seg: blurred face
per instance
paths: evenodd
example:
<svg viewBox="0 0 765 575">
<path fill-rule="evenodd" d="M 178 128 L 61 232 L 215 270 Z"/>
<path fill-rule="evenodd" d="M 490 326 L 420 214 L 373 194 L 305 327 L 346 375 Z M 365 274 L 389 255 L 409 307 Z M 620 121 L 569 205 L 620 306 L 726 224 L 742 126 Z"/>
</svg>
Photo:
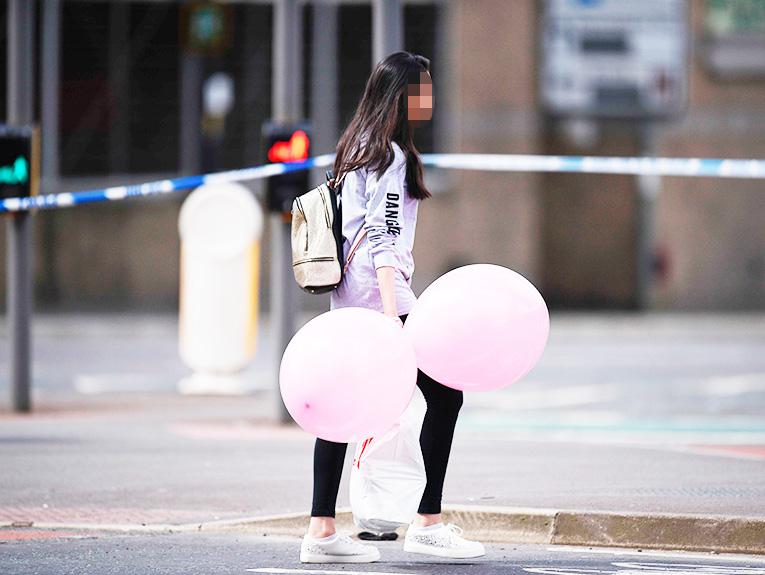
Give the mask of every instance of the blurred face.
<svg viewBox="0 0 765 575">
<path fill-rule="evenodd" d="M 408 84 L 407 88 L 408 104 L 408 121 L 415 123 L 419 123 L 432 119 L 433 100 L 432 93 L 432 80 L 430 74 L 425 71 L 420 71 L 420 82 L 417 84 Z"/>
</svg>

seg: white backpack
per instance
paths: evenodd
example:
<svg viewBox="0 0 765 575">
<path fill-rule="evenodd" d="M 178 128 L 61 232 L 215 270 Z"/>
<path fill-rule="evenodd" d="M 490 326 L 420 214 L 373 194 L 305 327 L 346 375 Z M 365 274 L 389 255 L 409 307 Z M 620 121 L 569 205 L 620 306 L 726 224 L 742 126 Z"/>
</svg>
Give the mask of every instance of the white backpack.
<svg viewBox="0 0 765 575">
<path fill-rule="evenodd" d="M 366 229 L 361 233 L 352 247 L 345 262 L 343 256 L 342 213 L 340 197 L 341 183 L 346 174 L 330 187 L 333 176 L 330 169 L 326 173 L 326 182 L 295 198 L 292 204 L 291 240 L 293 273 L 298 284 L 303 290 L 313 294 L 319 294 L 332 291 L 340 284 L 358 246 L 366 233 Z"/>
</svg>

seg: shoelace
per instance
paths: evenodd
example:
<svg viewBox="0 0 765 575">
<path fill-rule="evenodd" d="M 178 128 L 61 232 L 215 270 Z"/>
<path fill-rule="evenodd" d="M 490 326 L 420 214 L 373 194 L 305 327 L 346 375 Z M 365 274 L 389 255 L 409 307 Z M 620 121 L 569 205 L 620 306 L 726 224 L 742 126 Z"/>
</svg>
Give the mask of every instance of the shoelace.
<svg viewBox="0 0 765 575">
<path fill-rule="evenodd" d="M 342 534 L 338 533 L 338 540 L 355 547 L 360 548 L 364 548 L 368 546 L 352 539 L 351 535 L 347 534 Z"/>
<path fill-rule="evenodd" d="M 454 524 L 450 523 L 446 524 L 446 529 L 448 529 L 457 535 L 457 536 L 461 536 L 464 531 L 462 528 Z"/>
</svg>

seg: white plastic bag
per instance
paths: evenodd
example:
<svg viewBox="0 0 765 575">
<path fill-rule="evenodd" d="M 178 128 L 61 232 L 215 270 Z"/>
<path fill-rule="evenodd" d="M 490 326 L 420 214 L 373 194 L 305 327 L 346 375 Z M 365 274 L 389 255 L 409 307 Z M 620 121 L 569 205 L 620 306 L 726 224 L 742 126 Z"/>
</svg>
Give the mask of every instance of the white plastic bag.
<svg viewBox="0 0 765 575">
<path fill-rule="evenodd" d="M 426 483 L 426 474 L 419 439 L 427 404 L 421 391 L 416 387 L 409 405 L 397 422 L 381 436 L 368 438 L 357 445 L 350 477 L 350 501 L 354 522 L 358 528 L 375 532 L 391 532 L 400 526 L 410 523 L 417 511 Z"/>
</svg>

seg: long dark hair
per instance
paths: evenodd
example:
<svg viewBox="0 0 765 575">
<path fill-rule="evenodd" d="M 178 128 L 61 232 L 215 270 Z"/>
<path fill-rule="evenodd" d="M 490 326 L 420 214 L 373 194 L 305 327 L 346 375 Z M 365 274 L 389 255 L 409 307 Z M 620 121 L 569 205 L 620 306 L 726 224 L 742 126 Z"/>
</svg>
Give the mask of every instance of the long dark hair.
<svg viewBox="0 0 765 575">
<path fill-rule="evenodd" d="M 394 160 L 394 151 L 390 142 L 395 141 L 405 153 L 407 166 L 406 174 L 407 188 L 410 196 L 419 200 L 432 196 L 424 183 L 422 164 L 412 138 L 412 131 L 407 116 L 409 84 L 419 84 L 421 71 L 430 72 L 430 60 L 423 56 L 404 51 L 400 51 L 391 54 L 378 63 L 367 81 L 363 95 L 351 120 L 339 139 L 336 149 L 336 156 L 333 167 L 333 173 L 338 179 L 343 174 L 365 166 L 370 171 L 378 171 L 381 175 Z M 362 136 L 366 137 L 365 145 L 361 145 Z"/>
</svg>

